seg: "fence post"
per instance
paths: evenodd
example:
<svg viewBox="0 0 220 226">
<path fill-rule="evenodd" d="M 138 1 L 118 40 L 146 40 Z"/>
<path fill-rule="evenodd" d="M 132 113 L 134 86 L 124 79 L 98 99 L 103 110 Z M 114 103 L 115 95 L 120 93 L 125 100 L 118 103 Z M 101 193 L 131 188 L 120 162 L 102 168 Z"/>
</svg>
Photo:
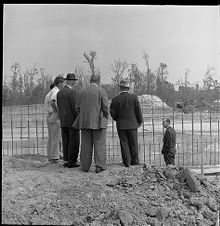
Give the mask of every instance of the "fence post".
<svg viewBox="0 0 220 226">
<path fill-rule="evenodd" d="M 218 165 L 220 162 L 220 132 L 219 129 L 220 131 L 219 124 L 219 119 L 218 121 Z"/>
<path fill-rule="evenodd" d="M 214 140 L 214 165 L 216 165 L 216 154 L 217 150 L 216 145 L 216 137 Z"/>
<path fill-rule="evenodd" d="M 192 109 L 192 166 L 194 163 L 194 112 Z"/>
<path fill-rule="evenodd" d="M 17 141 L 15 141 L 16 143 L 16 156 L 17 154 L 17 150 L 18 148 Z"/>
<path fill-rule="evenodd" d="M 205 141 L 206 147 L 206 161 L 208 158 L 208 147 L 207 140 Z"/>
<path fill-rule="evenodd" d="M 211 158 L 212 152 L 212 129 L 211 118 L 212 120 L 211 115 L 211 110 L 209 110 L 210 114 L 210 166 L 211 164 L 211 159 L 212 157 Z"/>
<path fill-rule="evenodd" d="M 114 154 L 114 120 L 112 118 L 112 142 L 113 152 Z"/>
<path fill-rule="evenodd" d="M 111 155 L 110 157 L 110 143 L 109 141 L 108 148 L 109 146 L 109 150 L 108 153 L 109 151 L 108 157 L 109 155 L 108 159 L 110 159 Z"/>
<path fill-rule="evenodd" d="M 212 142 L 210 140 L 210 166 L 212 163 Z"/>
<path fill-rule="evenodd" d="M 200 137 L 200 142 L 201 150 L 200 148 L 201 152 L 201 174 L 203 178 L 204 176 L 204 170 L 203 166 L 204 162 L 203 156 L 204 152 L 203 143 L 203 131 L 202 127 L 203 129 L 202 124 L 202 113 L 200 110 L 200 134 L 201 132 Z"/>
<path fill-rule="evenodd" d="M 182 139 L 182 143 L 183 155 L 183 167 L 185 164 L 185 158 L 184 160 L 185 156 L 185 152 L 184 143 Z"/>
<path fill-rule="evenodd" d="M 144 163 L 145 161 L 145 140 L 144 127 L 144 121 L 143 119 L 143 124 L 142 129 L 143 127 L 143 133 L 142 134 L 143 138 L 144 152 Z"/>
<path fill-rule="evenodd" d="M 199 165 L 199 155 L 198 151 L 199 147 L 198 149 L 199 143 L 198 138 L 196 144 L 197 146 L 197 150 L 196 154 L 197 152 L 196 162 L 196 166 Z"/>
<path fill-rule="evenodd" d="M 44 141 L 44 128 L 45 114 L 45 107 L 43 105 L 43 115 L 42 128 L 42 138 Z"/>
<path fill-rule="evenodd" d="M 30 134 L 29 121 L 29 105 L 27 105 L 28 109 L 28 142 L 30 138 Z"/>
<path fill-rule="evenodd" d="M 36 135 L 37 149 L 37 155 L 38 153 L 38 127 L 37 118 L 36 121 Z"/>
<path fill-rule="evenodd" d="M 9 141 L 7 141 L 7 152 L 6 156 L 8 156 L 9 148 Z"/>
<path fill-rule="evenodd" d="M 152 132 L 153 138 L 152 136 L 153 140 L 153 145 L 155 142 L 155 137 L 154 124 L 154 119 L 152 117 Z"/>
<path fill-rule="evenodd" d="M 22 112 L 21 113 L 20 111 L 21 116 L 20 129 L 20 139 L 22 139 L 22 129 L 23 125 L 22 118 Z M 22 107 L 21 106 L 21 111 L 22 111 Z"/>
<path fill-rule="evenodd" d="M 179 147 L 179 143 L 177 143 L 177 152 L 178 164 L 179 166 L 179 151 L 178 153 Z"/>
<path fill-rule="evenodd" d="M 204 152 L 203 148 L 203 144 L 202 139 L 203 141 L 202 135 L 200 139 L 201 139 L 200 145 L 201 143 L 201 173 L 202 177 L 204 177 L 204 173 L 203 162 L 203 152 Z"/>
<path fill-rule="evenodd" d="M 161 165 L 161 156 L 160 152 L 161 148 L 160 149 L 161 145 L 159 142 L 159 157 L 160 167 Z"/>
<path fill-rule="evenodd" d="M 182 117 L 181 116 L 182 122 L 182 132 L 181 130 L 182 134 L 182 144 L 184 140 L 183 135 L 184 137 L 184 128 L 183 123 L 184 125 L 183 118 L 183 110 L 181 115 Z"/>
<path fill-rule="evenodd" d="M 13 154 L 13 123 L 12 114 L 13 114 L 12 110 L 12 106 L 10 105 L 11 121 L 11 134 L 12 148 L 12 156 Z"/>
<path fill-rule="evenodd" d="M 186 157 L 187 161 L 187 164 L 189 164 L 188 161 L 188 159 L 190 159 L 189 155 L 189 151 L 187 150 L 189 150 L 189 146 L 190 146 L 188 139 L 186 142 L 186 145 L 187 149 L 186 147 L 187 151 L 187 159 Z M 193 164 L 192 163 L 192 165 L 193 165 Z"/>
</svg>

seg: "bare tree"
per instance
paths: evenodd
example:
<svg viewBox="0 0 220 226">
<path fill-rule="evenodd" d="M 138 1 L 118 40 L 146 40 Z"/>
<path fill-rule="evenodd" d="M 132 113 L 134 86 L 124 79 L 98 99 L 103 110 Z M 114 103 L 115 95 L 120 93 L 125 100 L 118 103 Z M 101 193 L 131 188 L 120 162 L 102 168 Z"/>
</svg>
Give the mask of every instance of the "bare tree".
<svg viewBox="0 0 220 226">
<path fill-rule="evenodd" d="M 45 82 L 45 69 L 43 68 L 41 68 L 39 69 L 40 75 L 41 76 L 39 81 L 42 85 L 43 91 L 46 87 L 44 86 L 46 85 Z"/>
<path fill-rule="evenodd" d="M 95 51 L 91 50 L 88 55 L 85 51 L 84 53 L 85 54 L 83 54 L 86 60 L 87 61 L 84 61 L 88 63 L 91 70 L 93 76 L 95 73 L 95 68 L 94 61 L 96 57 L 97 53 Z"/>
<path fill-rule="evenodd" d="M 143 58 L 147 67 L 147 77 L 149 74 L 150 70 L 149 63 L 149 59 L 150 59 L 146 52 L 144 50 L 143 53 Z"/>
<path fill-rule="evenodd" d="M 128 68 L 129 75 L 129 79 L 130 83 L 133 83 L 134 85 L 134 93 L 140 94 L 142 90 L 143 78 L 143 74 L 138 68 L 138 67 L 137 63 L 132 63 L 130 64 L 131 68 L 129 70 Z"/>
<path fill-rule="evenodd" d="M 33 67 L 34 68 L 26 68 L 25 72 L 23 72 L 24 91 L 24 96 L 26 100 L 25 100 L 26 102 L 33 101 L 34 101 L 34 98 L 32 98 L 32 93 L 34 89 L 36 84 L 35 85 L 36 76 L 37 76 L 39 72 L 35 64 Z"/>
<path fill-rule="evenodd" d="M 146 92 L 152 94 L 156 87 L 156 78 L 155 74 L 151 71 L 149 63 L 150 58 L 146 52 L 144 50 L 143 52 L 143 58 L 147 67 L 147 71 L 145 76 L 144 74 L 143 81 L 143 92 Z"/>
<path fill-rule="evenodd" d="M 115 63 L 111 64 L 111 68 L 113 72 L 114 76 L 112 79 L 112 81 L 115 86 L 119 86 L 120 81 L 123 77 L 124 72 L 125 72 L 128 67 L 128 63 L 125 61 L 121 61 L 120 58 L 116 60 L 114 60 L 114 62 Z"/>
<path fill-rule="evenodd" d="M 210 67 L 208 64 L 207 69 L 205 73 L 205 79 L 203 79 L 203 89 L 208 90 L 217 86 L 220 84 L 217 80 L 213 79 L 213 77 L 215 74 L 215 69 L 214 67 Z"/>
<path fill-rule="evenodd" d="M 160 75 L 162 79 L 162 84 L 166 79 L 167 78 L 163 76 L 167 74 L 168 74 L 167 69 L 166 71 L 167 65 L 163 63 L 160 63 L 159 72 L 160 70 Z"/>
<path fill-rule="evenodd" d="M 189 86 L 191 84 L 188 79 L 188 76 L 190 72 L 190 69 L 187 68 L 185 73 L 184 80 L 185 87 Z"/>
<path fill-rule="evenodd" d="M 16 62 L 10 67 L 10 69 L 12 73 L 10 81 L 10 85 L 12 90 L 12 94 L 16 94 L 18 90 L 18 77 L 20 74 L 20 64 Z"/>
<path fill-rule="evenodd" d="M 157 71 L 156 85 L 157 93 L 160 97 L 163 93 L 163 85 L 164 83 L 167 79 L 166 75 L 168 74 L 167 69 L 166 71 L 167 65 L 163 63 L 160 63 L 160 65 Z"/>
<path fill-rule="evenodd" d="M 85 74 L 83 68 L 79 66 L 75 67 L 75 70 L 74 70 L 77 77 L 78 78 L 77 87 L 80 89 L 88 85 L 89 83 L 89 76 Z"/>
</svg>

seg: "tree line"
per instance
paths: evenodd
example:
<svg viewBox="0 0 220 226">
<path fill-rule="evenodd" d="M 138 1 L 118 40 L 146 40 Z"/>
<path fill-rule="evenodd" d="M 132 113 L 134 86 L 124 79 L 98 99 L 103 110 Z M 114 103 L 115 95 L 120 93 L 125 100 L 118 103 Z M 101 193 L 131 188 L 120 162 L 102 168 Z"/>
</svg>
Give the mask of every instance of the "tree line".
<svg viewBox="0 0 220 226">
<path fill-rule="evenodd" d="M 146 52 L 143 52 L 142 58 L 146 66 L 146 70 L 140 70 L 137 63 L 135 61 L 130 63 L 119 58 L 114 60 L 111 66 L 112 75 L 110 83 L 102 84 L 100 85 L 106 89 L 109 99 L 111 99 L 119 93 L 119 84 L 121 79 L 124 78 L 128 79 L 132 85 L 132 92 L 138 95 L 146 94 L 151 95 L 155 95 L 159 97 L 170 106 L 174 107 L 175 102 L 187 103 L 188 102 L 198 103 L 204 98 L 207 102 L 211 102 L 219 97 L 220 89 L 219 91 L 220 84 L 219 80 L 214 79 L 215 73 L 215 68 L 208 65 L 202 80 L 202 85 L 190 83 L 188 77 L 189 77 L 190 69 L 186 69 L 183 81 L 179 80 L 174 84 L 167 80 L 168 73 L 168 65 L 162 61 L 157 68 L 153 70 L 150 66 L 150 58 Z M 2 97 L 2 101 L 3 105 L 16 105 L 39 104 L 43 103 L 46 95 L 49 91 L 49 85 L 53 82 L 52 75 L 48 73 L 42 68 L 37 68 L 35 64 L 32 68 L 27 68 L 23 71 L 21 71 L 21 65 L 16 61 L 10 68 L 10 78 L 8 83 L 3 82 Z M 92 50 L 87 53 L 83 53 L 87 67 L 75 66 L 74 71 L 79 80 L 76 84 L 76 89 L 79 90 L 89 84 L 89 79 L 92 74 L 101 74 L 99 68 L 94 64 L 97 57 L 97 52 Z M 175 85 L 178 88 L 175 90 Z"/>
</svg>

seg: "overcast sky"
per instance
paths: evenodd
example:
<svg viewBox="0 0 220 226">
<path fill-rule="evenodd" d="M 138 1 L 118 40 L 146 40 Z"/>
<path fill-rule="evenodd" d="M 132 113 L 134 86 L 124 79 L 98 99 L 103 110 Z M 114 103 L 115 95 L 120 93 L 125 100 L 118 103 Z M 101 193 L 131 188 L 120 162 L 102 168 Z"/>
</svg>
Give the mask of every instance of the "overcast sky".
<svg viewBox="0 0 220 226">
<path fill-rule="evenodd" d="M 207 65 L 216 67 L 216 79 L 220 79 L 219 67 L 220 57 L 220 37 L 219 6 L 159 6 L 141 5 L 143 6 L 125 5 L 120 6 L 112 5 L 51 5 L 47 4 L 39 5 L 22 5 L 4 4 L 4 34 L 3 32 L 4 79 L 8 80 L 10 73 L 10 66 L 15 62 L 19 62 L 23 71 L 27 67 L 31 68 L 35 63 L 38 68 L 43 68 L 54 76 L 60 73 L 65 73 L 72 72 L 77 65 L 87 67 L 84 62 L 83 52 L 88 52 L 91 50 L 97 51 L 97 59 L 94 64 L 100 69 L 102 76 L 102 83 L 110 82 L 113 75 L 111 69 L 111 64 L 117 59 L 125 60 L 129 63 L 136 62 L 141 70 L 146 70 L 143 58 L 143 50 L 150 56 L 150 69 L 155 70 L 161 62 L 166 63 L 168 67 L 168 81 L 175 83 L 178 79 L 183 79 L 186 69 L 190 68 L 189 79 L 192 83 L 203 80 Z"/>
</svg>

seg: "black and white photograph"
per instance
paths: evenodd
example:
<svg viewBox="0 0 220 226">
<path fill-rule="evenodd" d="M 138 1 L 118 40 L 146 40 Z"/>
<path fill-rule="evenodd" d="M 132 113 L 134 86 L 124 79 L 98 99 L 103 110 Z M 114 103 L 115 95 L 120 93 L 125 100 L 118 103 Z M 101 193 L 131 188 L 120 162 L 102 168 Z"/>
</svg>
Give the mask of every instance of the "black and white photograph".
<svg viewBox="0 0 220 226">
<path fill-rule="evenodd" d="M 219 226 L 220 210 L 220 11 L 218 5 L 145 5 L 87 4 L 3 4 L 3 64 L 2 87 L 2 218 L 2 225 L 62 225 L 87 226 Z"/>
</svg>

